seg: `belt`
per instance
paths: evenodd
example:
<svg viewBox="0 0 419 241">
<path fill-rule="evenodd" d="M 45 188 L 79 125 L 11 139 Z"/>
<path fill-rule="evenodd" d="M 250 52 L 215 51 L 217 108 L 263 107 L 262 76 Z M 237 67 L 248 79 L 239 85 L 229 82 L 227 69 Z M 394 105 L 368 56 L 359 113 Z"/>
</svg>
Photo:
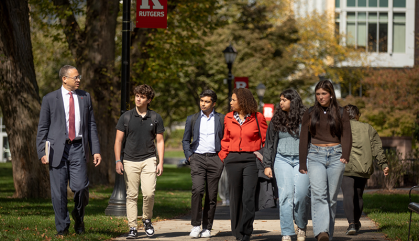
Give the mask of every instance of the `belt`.
<svg viewBox="0 0 419 241">
<path fill-rule="evenodd" d="M 82 143 L 82 139 L 75 139 L 72 141 L 68 139 L 67 141 L 66 139 L 66 144 L 71 144 Z"/>
<path fill-rule="evenodd" d="M 201 153 L 203 154 L 199 153 L 197 153 L 195 154 L 202 155 L 208 157 L 210 157 L 218 155 L 217 153 Z"/>
</svg>

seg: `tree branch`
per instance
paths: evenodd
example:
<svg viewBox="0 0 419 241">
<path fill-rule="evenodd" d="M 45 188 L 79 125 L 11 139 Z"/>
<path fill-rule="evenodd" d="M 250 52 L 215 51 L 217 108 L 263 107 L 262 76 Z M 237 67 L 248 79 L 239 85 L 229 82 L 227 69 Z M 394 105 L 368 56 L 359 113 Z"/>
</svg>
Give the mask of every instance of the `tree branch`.
<svg viewBox="0 0 419 241">
<path fill-rule="evenodd" d="M 80 56 L 82 56 L 82 53 L 85 46 L 85 42 L 86 36 L 85 31 L 82 31 L 74 15 L 74 12 L 69 1 L 70 0 L 53 0 L 54 5 L 57 7 L 57 11 L 58 17 L 63 28 L 64 33 L 65 33 L 68 44 L 73 57 L 78 65 L 81 61 Z"/>
</svg>

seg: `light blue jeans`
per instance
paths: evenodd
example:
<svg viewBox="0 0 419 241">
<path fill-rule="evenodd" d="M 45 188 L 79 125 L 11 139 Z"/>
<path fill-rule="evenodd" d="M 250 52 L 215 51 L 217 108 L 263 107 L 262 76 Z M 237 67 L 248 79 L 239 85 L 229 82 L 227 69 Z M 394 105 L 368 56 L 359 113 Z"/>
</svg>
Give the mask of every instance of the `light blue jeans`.
<svg viewBox="0 0 419 241">
<path fill-rule="evenodd" d="M 277 183 L 278 189 L 280 213 L 280 217 L 281 233 L 283 236 L 288 235 L 295 235 L 293 220 L 294 218 L 296 225 L 300 228 L 305 228 L 308 222 L 308 209 L 310 201 L 310 185 L 308 176 L 299 172 L 299 156 L 283 156 L 277 153 L 274 164 L 274 171 Z"/>
<path fill-rule="evenodd" d="M 327 232 L 329 235 L 329 240 L 332 240 L 334 231 L 334 227 L 337 203 L 337 197 L 342 180 L 345 166 L 340 160 L 342 153 L 342 149 L 340 144 L 335 146 L 327 147 L 321 147 L 310 144 L 310 147 L 308 155 L 308 175 L 310 180 L 311 188 L 312 217 L 313 225 L 313 231 L 315 237 L 322 232 Z"/>
</svg>

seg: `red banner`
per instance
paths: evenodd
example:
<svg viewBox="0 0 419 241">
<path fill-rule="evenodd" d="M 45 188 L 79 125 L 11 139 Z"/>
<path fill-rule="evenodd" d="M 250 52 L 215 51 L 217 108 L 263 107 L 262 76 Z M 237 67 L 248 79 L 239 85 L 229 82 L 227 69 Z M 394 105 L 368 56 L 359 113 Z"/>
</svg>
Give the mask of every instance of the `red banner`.
<svg viewBox="0 0 419 241">
<path fill-rule="evenodd" d="M 167 0 L 137 0 L 136 23 L 136 28 L 167 28 Z"/>
<path fill-rule="evenodd" d="M 233 78 L 235 79 L 235 88 L 249 88 L 249 81 L 248 77 L 237 77 Z"/>
<path fill-rule="evenodd" d="M 263 114 L 266 120 L 269 121 L 271 120 L 274 114 L 275 107 L 274 104 L 264 104 L 263 109 Z"/>
</svg>

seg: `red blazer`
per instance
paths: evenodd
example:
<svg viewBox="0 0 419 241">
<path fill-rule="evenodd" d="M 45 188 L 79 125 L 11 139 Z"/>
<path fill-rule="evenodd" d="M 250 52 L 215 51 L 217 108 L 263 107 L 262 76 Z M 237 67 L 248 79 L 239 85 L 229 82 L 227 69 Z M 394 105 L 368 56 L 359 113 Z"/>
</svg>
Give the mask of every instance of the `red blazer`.
<svg viewBox="0 0 419 241">
<path fill-rule="evenodd" d="M 266 136 L 267 126 L 266 120 L 262 114 L 257 112 L 257 116 L 261 134 L 262 140 L 259 136 L 257 123 L 254 114 L 247 118 L 242 127 L 233 116 L 234 112 L 230 112 L 225 116 L 224 121 L 224 136 L 221 142 L 221 150 L 218 155 L 223 162 L 229 153 L 230 152 L 253 152 L 261 149 L 261 142 L 264 146 Z"/>
</svg>

